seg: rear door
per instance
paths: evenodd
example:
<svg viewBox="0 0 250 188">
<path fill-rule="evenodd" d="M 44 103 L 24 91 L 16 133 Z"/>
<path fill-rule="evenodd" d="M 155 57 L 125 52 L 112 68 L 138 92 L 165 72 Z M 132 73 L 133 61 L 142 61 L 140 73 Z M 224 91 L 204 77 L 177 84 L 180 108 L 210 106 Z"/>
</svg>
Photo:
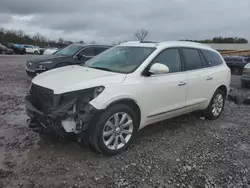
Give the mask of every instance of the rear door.
<svg viewBox="0 0 250 188">
<path fill-rule="evenodd" d="M 208 83 L 211 83 L 213 79 L 211 75 L 210 76 L 210 71 L 207 67 L 206 62 L 204 58 L 198 49 L 190 48 L 183 48 L 181 49 L 184 60 L 184 70 L 186 71 L 187 77 L 188 89 L 186 101 L 186 107 L 193 108 L 195 111 L 195 109 L 199 109 L 206 105 L 208 100 L 210 100 L 211 93 L 211 85 Z"/>
<path fill-rule="evenodd" d="M 80 64 L 85 62 L 95 56 L 95 47 L 93 46 L 89 46 L 91 47 L 87 47 L 82 50 L 78 55 L 82 57 L 79 59 L 75 59 L 77 64 Z"/>
<path fill-rule="evenodd" d="M 200 49 L 202 50 L 200 50 L 201 53 L 205 59 L 207 64 L 206 73 L 207 78 L 206 76 L 207 83 L 206 83 L 211 90 L 207 91 L 211 98 L 217 88 L 221 85 L 225 85 L 225 78 L 229 77 L 228 76 L 228 69 L 225 69 L 225 66 L 223 60 L 219 54 L 213 51 Z"/>
<path fill-rule="evenodd" d="M 109 48 L 107 47 L 95 47 L 95 55 L 97 55 L 103 52 Z"/>
</svg>

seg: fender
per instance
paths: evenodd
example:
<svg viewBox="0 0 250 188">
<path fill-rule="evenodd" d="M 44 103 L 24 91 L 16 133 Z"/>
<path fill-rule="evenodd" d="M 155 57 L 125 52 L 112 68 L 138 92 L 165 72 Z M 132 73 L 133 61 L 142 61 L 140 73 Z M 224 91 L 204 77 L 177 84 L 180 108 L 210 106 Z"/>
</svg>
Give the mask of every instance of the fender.
<svg viewBox="0 0 250 188">
<path fill-rule="evenodd" d="M 122 93 L 118 95 L 114 95 L 109 98 L 105 98 L 105 96 L 102 96 L 98 97 L 90 102 L 90 104 L 94 107 L 99 110 L 103 110 L 107 108 L 110 104 L 117 102 L 120 100 L 132 100 L 140 106 L 141 105 L 137 103 L 139 102 L 137 101 L 135 96 L 131 94 L 127 93 Z"/>
</svg>

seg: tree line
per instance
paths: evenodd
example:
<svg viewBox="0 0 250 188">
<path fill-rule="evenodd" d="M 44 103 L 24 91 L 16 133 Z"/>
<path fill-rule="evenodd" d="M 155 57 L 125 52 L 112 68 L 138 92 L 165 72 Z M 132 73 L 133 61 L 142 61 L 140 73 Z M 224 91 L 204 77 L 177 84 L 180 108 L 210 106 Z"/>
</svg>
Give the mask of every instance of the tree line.
<svg viewBox="0 0 250 188">
<path fill-rule="evenodd" d="M 10 30 L 2 28 L 0 28 L 0 43 L 4 43 L 4 44 L 8 43 L 21 44 L 25 44 L 34 45 L 42 47 L 56 47 L 60 48 L 73 43 L 72 41 L 67 41 L 61 38 L 60 37 L 57 41 L 55 40 L 50 40 L 45 37 L 39 33 L 33 36 L 28 35 L 21 30 Z M 83 42 L 82 40 L 81 42 Z"/>
<path fill-rule="evenodd" d="M 244 38 L 234 37 L 214 37 L 213 39 L 199 40 L 188 40 L 190 39 L 182 40 L 180 41 L 184 41 L 197 42 L 202 43 L 239 43 L 243 44 L 244 43 L 248 43 L 248 40 Z M 135 35 L 136 38 L 140 41 L 144 41 L 147 36 L 148 36 L 149 32 L 145 29 L 139 29 L 141 30 L 137 30 L 134 35 Z"/>
<path fill-rule="evenodd" d="M 0 43 L 6 43 L 25 44 L 34 45 L 42 47 L 56 47 L 61 48 L 68 45 L 74 43 L 71 41 L 65 40 L 62 38 L 57 39 L 59 40 L 51 40 L 45 37 L 39 33 L 33 36 L 28 35 L 21 30 L 12 30 L 1 28 L 0 29 Z M 213 39 L 199 40 L 181 40 L 184 41 L 188 41 L 204 43 L 248 43 L 248 40 L 244 38 L 232 37 L 214 37 Z M 135 32 L 134 36 L 140 41 L 144 41 L 147 37 L 149 33 L 148 30 L 144 29 L 140 29 Z M 84 41 L 80 41 L 77 43 L 84 43 Z M 93 41 L 90 43 L 93 44 L 97 42 Z"/>
<path fill-rule="evenodd" d="M 248 43 L 248 40 L 244 38 L 232 37 L 214 37 L 213 39 L 199 40 L 181 40 L 184 41 L 198 42 L 201 43 L 242 43 L 240 44 Z"/>
</svg>

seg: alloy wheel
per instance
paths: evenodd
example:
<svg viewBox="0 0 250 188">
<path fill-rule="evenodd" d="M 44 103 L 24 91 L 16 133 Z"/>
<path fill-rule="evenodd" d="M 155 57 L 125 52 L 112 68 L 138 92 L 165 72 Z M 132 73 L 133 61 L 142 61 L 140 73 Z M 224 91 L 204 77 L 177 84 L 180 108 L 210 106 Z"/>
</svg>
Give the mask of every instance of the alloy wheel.
<svg viewBox="0 0 250 188">
<path fill-rule="evenodd" d="M 215 116 L 221 115 L 220 114 L 222 111 L 224 100 L 224 98 L 222 94 L 220 93 L 219 93 L 214 97 L 212 107 L 212 114 Z"/>
<path fill-rule="evenodd" d="M 116 113 L 109 118 L 105 124 L 103 131 L 103 141 L 106 147 L 112 150 L 116 150 L 120 149 L 126 145 L 129 141 L 131 139 L 134 127 L 133 120 L 129 114 L 124 112 L 119 112 L 117 113 Z"/>
</svg>

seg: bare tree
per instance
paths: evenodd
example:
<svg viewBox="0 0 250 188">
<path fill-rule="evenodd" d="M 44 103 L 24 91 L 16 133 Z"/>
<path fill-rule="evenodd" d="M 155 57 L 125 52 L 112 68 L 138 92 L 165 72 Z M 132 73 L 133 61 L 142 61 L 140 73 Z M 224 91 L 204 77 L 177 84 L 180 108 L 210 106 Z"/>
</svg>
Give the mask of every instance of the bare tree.
<svg viewBox="0 0 250 188">
<path fill-rule="evenodd" d="M 144 41 L 144 40 L 147 36 L 148 35 L 148 31 L 144 29 L 139 29 L 141 30 L 137 30 L 135 34 L 135 37 L 140 41 Z"/>
</svg>

